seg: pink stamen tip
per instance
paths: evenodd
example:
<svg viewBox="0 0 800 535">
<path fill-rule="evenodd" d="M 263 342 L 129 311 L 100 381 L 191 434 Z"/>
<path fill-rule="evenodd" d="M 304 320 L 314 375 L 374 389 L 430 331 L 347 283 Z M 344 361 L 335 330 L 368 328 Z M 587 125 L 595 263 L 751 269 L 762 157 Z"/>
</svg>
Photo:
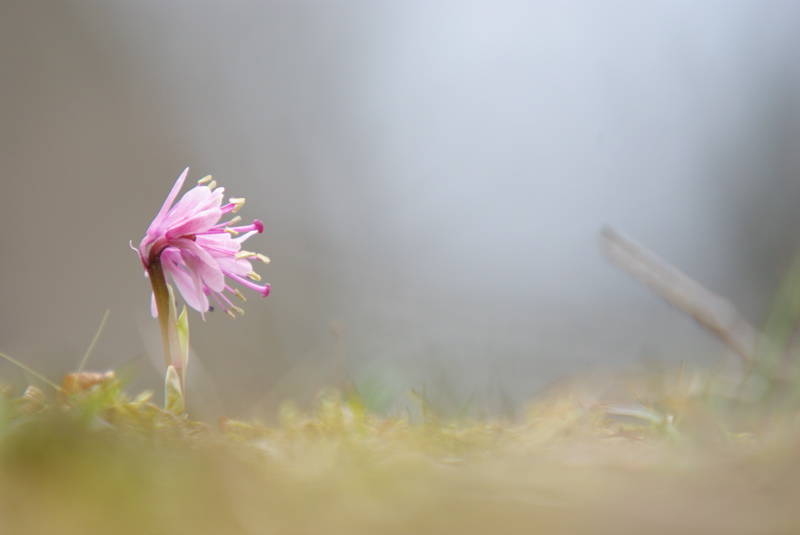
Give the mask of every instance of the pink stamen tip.
<svg viewBox="0 0 800 535">
<path fill-rule="evenodd" d="M 263 224 L 260 220 L 256 219 L 252 222 L 259 234 L 264 232 L 264 226 Z"/>
<path fill-rule="evenodd" d="M 262 292 L 262 296 L 265 297 L 266 297 L 270 294 L 271 286 L 268 282 L 267 285 L 266 283 Z"/>
</svg>

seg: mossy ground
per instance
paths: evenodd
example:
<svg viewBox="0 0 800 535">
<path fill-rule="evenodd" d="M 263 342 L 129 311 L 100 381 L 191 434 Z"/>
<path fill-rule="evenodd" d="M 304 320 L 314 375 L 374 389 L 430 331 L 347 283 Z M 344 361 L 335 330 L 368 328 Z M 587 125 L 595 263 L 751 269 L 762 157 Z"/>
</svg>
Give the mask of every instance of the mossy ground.
<svg viewBox="0 0 800 535">
<path fill-rule="evenodd" d="M 588 404 L 566 386 L 534 402 L 525 416 L 514 422 L 482 420 L 444 421 L 425 408 L 423 417 L 372 414 L 355 391 L 323 391 L 310 412 L 284 406 L 278 425 L 270 427 L 225 419 L 213 426 L 163 411 L 144 394 L 131 400 L 113 380 L 67 397 L 30 389 L 22 398 L 6 395 L 0 407 L 0 531 L 4 534 L 232 534 L 383 534 L 760 533 L 796 533 L 800 528 L 800 438 L 789 413 L 762 418 L 739 418 L 737 408 L 719 412 L 707 398 L 694 395 L 672 400 L 673 413 L 654 406 L 633 417 L 603 401 Z"/>
</svg>

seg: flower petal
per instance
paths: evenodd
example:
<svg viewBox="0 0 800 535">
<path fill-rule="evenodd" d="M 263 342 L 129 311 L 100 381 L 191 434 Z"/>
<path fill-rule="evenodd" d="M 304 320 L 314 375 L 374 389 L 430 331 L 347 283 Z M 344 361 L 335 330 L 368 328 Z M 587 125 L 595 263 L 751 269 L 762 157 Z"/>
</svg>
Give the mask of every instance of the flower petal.
<svg viewBox="0 0 800 535">
<path fill-rule="evenodd" d="M 225 285 L 224 276 L 216 260 L 204 249 L 196 245 L 194 241 L 185 238 L 175 240 L 175 246 L 181 248 L 181 258 L 191 273 L 197 274 L 205 286 L 214 291 L 222 291 Z"/>
<path fill-rule="evenodd" d="M 193 217 L 194 214 L 213 208 L 219 208 L 222 202 L 224 188 L 219 188 L 212 190 L 206 186 L 196 186 L 185 193 L 183 197 L 178 201 L 169 213 L 166 218 L 169 222 L 170 227 L 183 221 L 184 219 Z"/>
<path fill-rule="evenodd" d="M 189 171 L 189 167 L 187 167 L 178 178 L 157 215 L 151 224 L 150 228 L 158 227 L 166 215 L 173 203 L 183 185 Z"/>
<path fill-rule="evenodd" d="M 209 304 L 204 292 L 201 281 L 196 279 L 176 262 L 169 259 L 162 264 L 165 270 L 169 274 L 178 290 L 188 305 L 202 313 L 208 310 Z M 181 255 L 175 251 L 177 257 L 181 259 Z M 162 254 L 162 262 L 164 255 Z"/>
<path fill-rule="evenodd" d="M 172 225 L 165 231 L 165 237 L 170 240 L 184 236 L 201 233 L 206 231 L 214 225 L 221 217 L 221 211 L 217 208 L 212 208 L 195 214 L 191 217 L 184 218 L 183 220 Z"/>
</svg>

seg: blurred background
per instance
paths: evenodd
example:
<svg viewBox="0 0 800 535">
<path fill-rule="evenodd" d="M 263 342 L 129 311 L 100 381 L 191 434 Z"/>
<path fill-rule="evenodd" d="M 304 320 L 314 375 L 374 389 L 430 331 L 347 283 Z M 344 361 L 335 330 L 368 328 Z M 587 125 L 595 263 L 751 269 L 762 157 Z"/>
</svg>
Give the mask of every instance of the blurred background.
<svg viewBox="0 0 800 535">
<path fill-rule="evenodd" d="M 240 215 L 265 221 L 266 231 L 247 243 L 273 260 L 258 271 L 273 287 L 272 296 L 247 300 L 245 316 L 234 321 L 221 314 L 191 315 L 190 404 L 198 415 L 269 418 L 286 397 L 305 405 L 322 386 L 355 382 L 377 408 L 407 401 L 409 388 L 424 389 L 434 403 L 507 414 L 553 381 L 582 370 L 635 366 L 651 361 L 711 368 L 724 350 L 714 338 L 603 260 L 597 248 L 597 233 L 607 223 L 632 236 L 731 301 L 754 323 L 762 322 L 775 287 L 800 241 L 800 2 L 473 1 L 49 2 L 0 1 L 0 349 L 56 381 L 77 367 L 107 310 L 110 316 L 90 359 L 88 368 L 128 370 L 136 388 L 162 389 L 161 349 L 157 322 L 149 316 L 149 285 L 128 240 L 138 243 L 183 167 L 191 166 L 190 181 L 211 173 L 231 195 L 249 199 Z M 23 385 L 24 372 L 0 361 L 2 383 Z"/>
</svg>

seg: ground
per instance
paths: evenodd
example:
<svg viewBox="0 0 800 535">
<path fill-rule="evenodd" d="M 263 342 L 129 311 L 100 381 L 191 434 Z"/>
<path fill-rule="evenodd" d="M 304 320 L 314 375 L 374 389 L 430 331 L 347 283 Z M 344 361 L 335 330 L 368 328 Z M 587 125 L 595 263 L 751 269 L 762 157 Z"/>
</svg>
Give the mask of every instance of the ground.
<svg viewBox="0 0 800 535">
<path fill-rule="evenodd" d="M 792 411 L 720 402 L 686 389 L 656 403 L 628 404 L 587 398 L 574 384 L 552 389 L 538 399 L 515 421 L 469 418 L 443 419 L 422 398 L 420 412 L 372 413 L 354 388 L 322 391 L 313 409 L 303 411 L 288 403 L 281 409 L 279 424 L 271 427 L 223 418 L 211 425 L 161 409 L 147 392 L 131 399 L 114 379 L 80 390 L 49 395 L 33 386 L 22 397 L 6 392 L 2 406 L 0 445 L 0 531 L 4 534 L 297 534 L 474 534 L 795 533 L 800 522 L 800 443 Z"/>
</svg>

